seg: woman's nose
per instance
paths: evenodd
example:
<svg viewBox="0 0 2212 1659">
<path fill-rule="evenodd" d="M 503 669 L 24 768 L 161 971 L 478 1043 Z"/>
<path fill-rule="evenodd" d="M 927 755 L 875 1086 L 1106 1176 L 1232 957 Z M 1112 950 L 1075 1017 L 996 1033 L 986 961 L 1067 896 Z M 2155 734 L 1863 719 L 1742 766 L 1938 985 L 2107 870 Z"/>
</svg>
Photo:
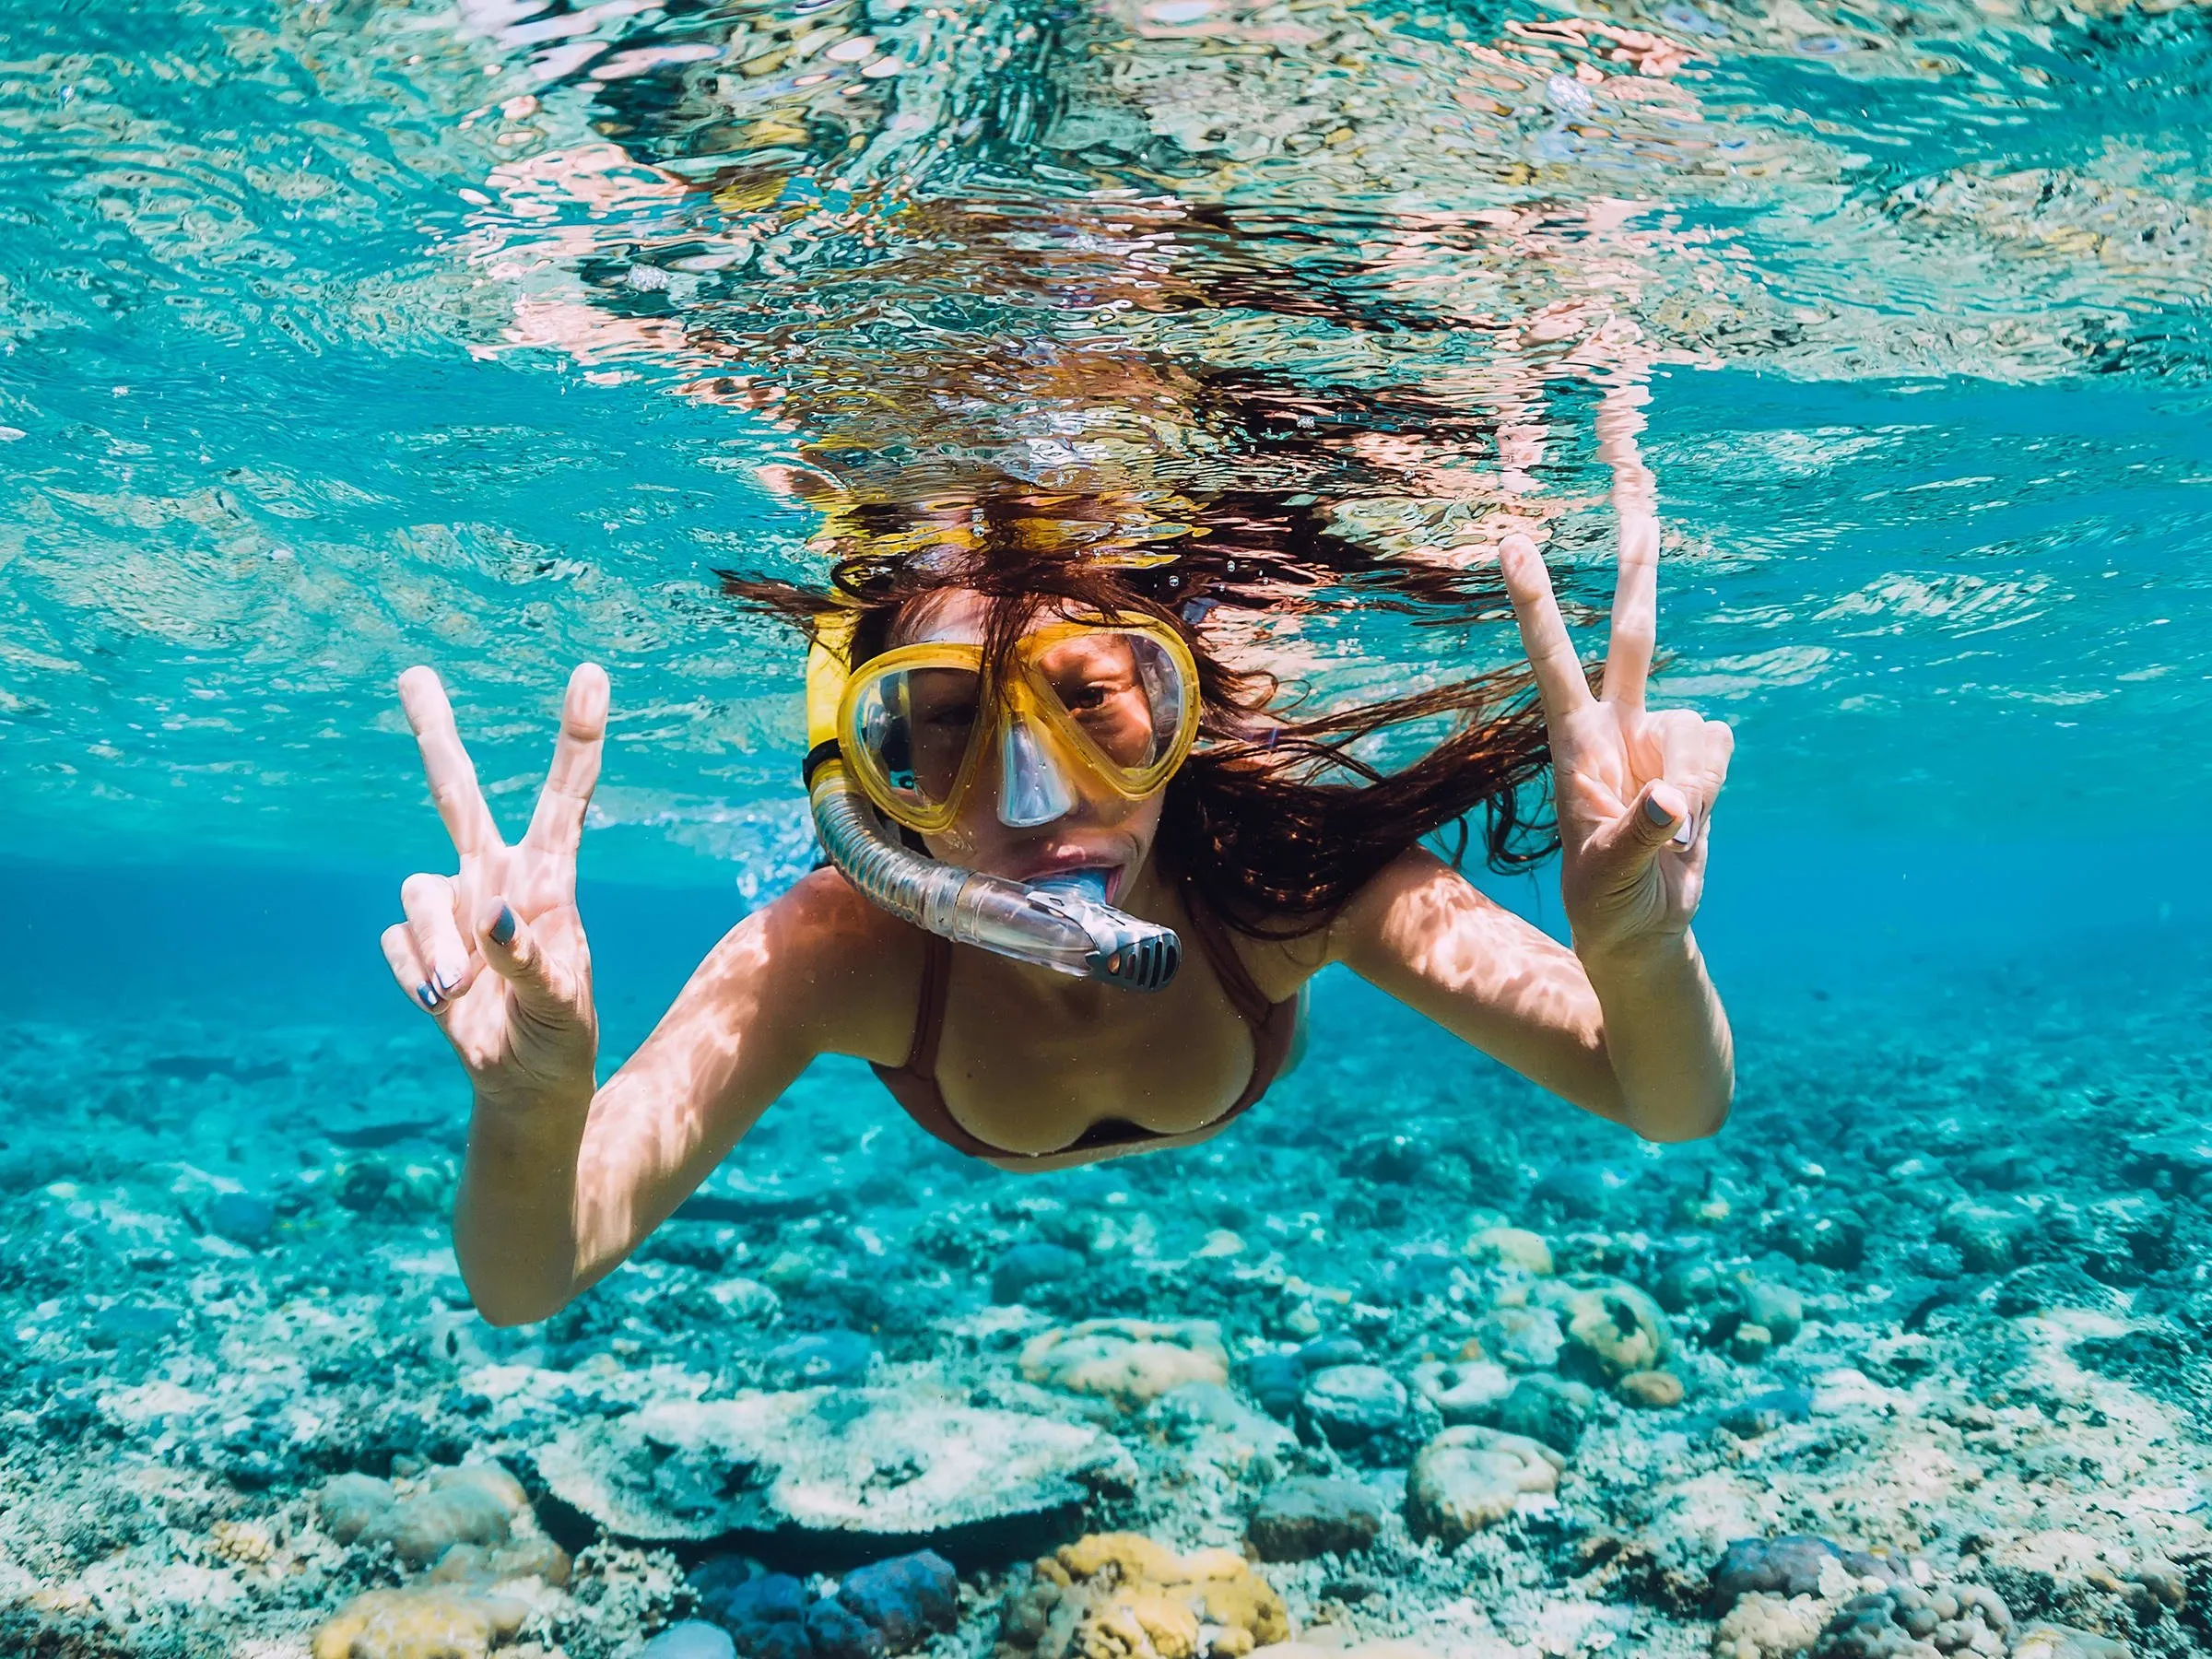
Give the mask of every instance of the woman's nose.
<svg viewBox="0 0 2212 1659">
<path fill-rule="evenodd" d="M 1008 717 L 1001 741 L 1001 774 L 996 810 L 1001 823 L 1009 828 L 1029 829 L 1050 823 L 1070 813 L 1077 804 L 1077 796 L 1050 746 L 1027 716 L 1013 714 Z"/>
</svg>

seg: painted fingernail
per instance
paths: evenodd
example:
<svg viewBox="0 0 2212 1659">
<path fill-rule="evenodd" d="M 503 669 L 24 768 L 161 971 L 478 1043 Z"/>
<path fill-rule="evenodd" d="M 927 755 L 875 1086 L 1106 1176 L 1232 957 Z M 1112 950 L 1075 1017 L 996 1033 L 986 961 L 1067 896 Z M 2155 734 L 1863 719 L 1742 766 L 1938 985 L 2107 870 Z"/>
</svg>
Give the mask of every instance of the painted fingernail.
<svg viewBox="0 0 2212 1659">
<path fill-rule="evenodd" d="M 499 916 L 488 930 L 488 935 L 493 942 L 503 947 L 511 943 L 516 932 L 517 922 L 511 909 L 503 904 Z"/>
<path fill-rule="evenodd" d="M 427 1010 L 435 1011 L 440 998 L 429 982 L 418 985 L 415 994 L 417 998 Z"/>
<path fill-rule="evenodd" d="M 1694 817 L 1687 814 L 1670 839 L 1671 844 L 1686 848 L 1690 845 L 1694 838 L 1695 829 Z"/>
<path fill-rule="evenodd" d="M 1650 821 L 1655 825 L 1664 825 L 1672 821 L 1674 815 L 1663 806 L 1657 796 L 1653 794 L 1646 799 L 1646 814 Z"/>
<path fill-rule="evenodd" d="M 436 989 L 441 999 L 450 995 L 461 982 L 462 973 L 457 970 L 450 973 L 441 968 L 435 971 L 434 979 Z"/>
</svg>

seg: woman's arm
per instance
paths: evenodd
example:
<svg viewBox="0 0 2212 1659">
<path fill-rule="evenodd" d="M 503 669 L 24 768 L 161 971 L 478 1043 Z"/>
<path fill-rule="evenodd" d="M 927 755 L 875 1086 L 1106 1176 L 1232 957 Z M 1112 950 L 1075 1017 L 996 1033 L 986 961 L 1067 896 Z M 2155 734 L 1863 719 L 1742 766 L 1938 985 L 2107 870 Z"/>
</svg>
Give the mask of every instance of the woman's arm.
<svg viewBox="0 0 2212 1659">
<path fill-rule="evenodd" d="M 833 872 L 818 872 L 732 930 L 699 967 L 651 1035 L 604 1086 L 548 1091 L 531 1099 L 477 1094 L 454 1221 L 456 1256 L 480 1312 L 494 1324 L 525 1324 L 547 1317 L 622 1262 L 706 1177 L 818 1053 L 888 1053 L 905 1043 L 919 959 Z"/>
<path fill-rule="evenodd" d="M 1725 1117 L 1733 1088 L 1732 1044 L 1725 1017 L 1689 933 L 1617 955 L 1581 956 L 1488 899 L 1435 856 L 1418 848 L 1405 854 L 1367 885 L 1330 930 L 1330 956 L 1402 1002 L 1528 1078 L 1585 1110 L 1623 1124 L 1649 1140 L 1674 1141 L 1712 1134 Z"/>
<path fill-rule="evenodd" d="M 1382 873 L 1339 919 L 1331 950 L 1371 981 L 1544 1086 L 1655 1141 L 1711 1135 L 1725 1118 L 1734 1089 L 1732 1034 L 1689 926 L 1702 892 L 1712 809 L 1724 783 L 1734 744 L 1728 726 L 1686 710 L 1649 711 L 1644 695 L 1655 641 L 1659 537 L 1653 479 L 1638 454 L 1643 359 L 1632 330 L 1616 324 L 1596 331 L 1583 349 L 1610 366 L 1595 427 L 1618 525 L 1618 572 L 1602 688 L 1594 694 L 1559 613 L 1541 555 L 1524 535 L 1506 536 L 1499 556 L 1545 712 L 1561 850 L 1561 897 L 1575 945 L 1571 951 L 1485 899 L 1441 863 L 1416 850 Z"/>
</svg>

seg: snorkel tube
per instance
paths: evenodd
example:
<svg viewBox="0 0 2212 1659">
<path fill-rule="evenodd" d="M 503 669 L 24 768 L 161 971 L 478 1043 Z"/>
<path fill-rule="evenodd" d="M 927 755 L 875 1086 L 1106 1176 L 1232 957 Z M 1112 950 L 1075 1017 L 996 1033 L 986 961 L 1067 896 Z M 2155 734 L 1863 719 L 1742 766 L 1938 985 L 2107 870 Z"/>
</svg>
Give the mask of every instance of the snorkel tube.
<svg viewBox="0 0 2212 1659">
<path fill-rule="evenodd" d="M 1174 931 L 1104 904 L 1102 887 L 1080 879 L 1023 883 L 942 863 L 915 853 L 888 838 L 872 804 L 850 778 L 838 738 L 839 712 L 848 677 L 853 618 L 847 613 L 820 621 L 806 666 L 806 784 L 815 832 L 832 864 L 870 902 L 927 932 L 1062 973 L 1141 991 L 1159 990 L 1174 977 L 1182 947 Z"/>
</svg>

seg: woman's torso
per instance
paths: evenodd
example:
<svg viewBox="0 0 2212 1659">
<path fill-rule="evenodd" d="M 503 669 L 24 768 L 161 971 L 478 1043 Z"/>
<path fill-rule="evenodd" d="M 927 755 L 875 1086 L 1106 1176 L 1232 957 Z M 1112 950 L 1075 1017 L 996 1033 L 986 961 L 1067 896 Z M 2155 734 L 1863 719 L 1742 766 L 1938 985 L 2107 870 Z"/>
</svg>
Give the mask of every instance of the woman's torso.
<svg viewBox="0 0 2212 1659">
<path fill-rule="evenodd" d="M 1034 980 L 985 953 L 923 935 L 912 1040 L 903 1064 L 874 1068 L 920 1126 L 956 1148 L 1011 1170 L 1060 1168 L 1128 1151 L 1192 1144 L 1210 1135 L 1258 1100 L 1285 1066 L 1298 1035 L 1300 1006 L 1295 983 L 1263 990 L 1229 931 L 1193 900 L 1174 921 L 1185 942 L 1182 969 L 1163 991 L 1143 995 L 1103 986 L 1060 985 L 1041 998 Z"/>
</svg>

